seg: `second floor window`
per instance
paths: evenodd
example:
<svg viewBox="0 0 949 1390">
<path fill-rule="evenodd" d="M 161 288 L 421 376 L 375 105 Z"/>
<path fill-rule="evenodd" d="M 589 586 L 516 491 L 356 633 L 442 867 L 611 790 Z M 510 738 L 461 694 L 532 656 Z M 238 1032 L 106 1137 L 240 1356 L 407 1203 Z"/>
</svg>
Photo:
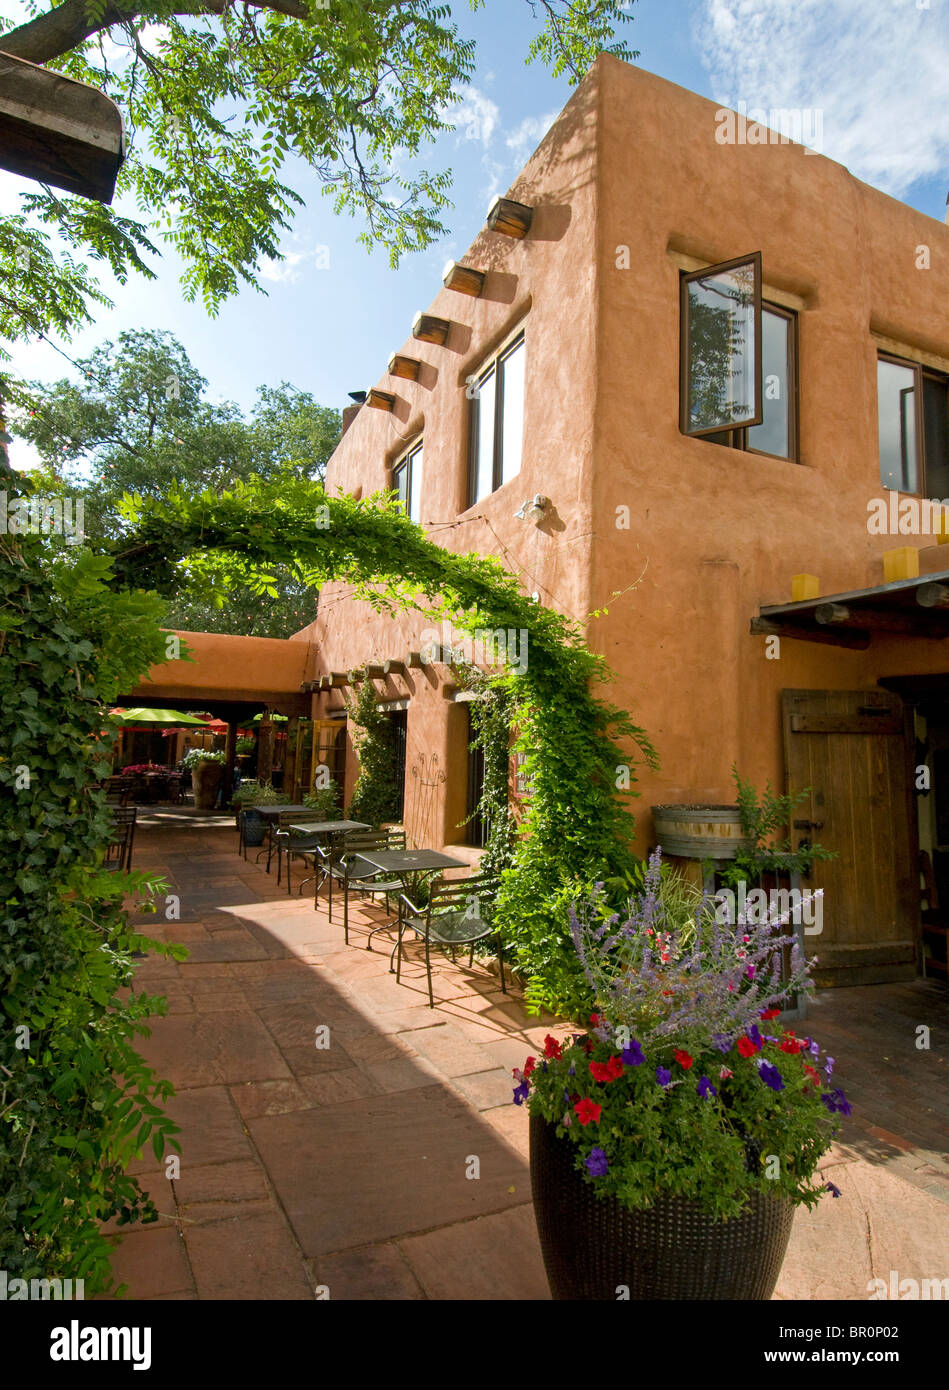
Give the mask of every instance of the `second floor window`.
<svg viewBox="0 0 949 1390">
<path fill-rule="evenodd" d="M 423 446 L 421 441 L 396 463 L 393 469 L 393 488 L 402 502 L 410 519 L 417 522 L 421 520 L 420 510 L 423 463 Z"/>
<path fill-rule="evenodd" d="M 707 441 L 789 460 L 797 459 L 797 394 L 796 373 L 797 345 L 796 341 L 797 319 L 795 313 L 763 301 L 761 318 L 762 423 L 705 435 Z"/>
<path fill-rule="evenodd" d="M 506 348 L 479 376 L 471 394 L 469 486 L 468 505 L 472 505 L 520 473 L 524 423 L 525 367 L 525 343 L 523 335 Z"/>
<path fill-rule="evenodd" d="M 878 420 L 881 481 L 884 487 L 933 499 L 949 498 L 949 377 L 917 363 L 882 355 L 878 359 Z"/>
</svg>

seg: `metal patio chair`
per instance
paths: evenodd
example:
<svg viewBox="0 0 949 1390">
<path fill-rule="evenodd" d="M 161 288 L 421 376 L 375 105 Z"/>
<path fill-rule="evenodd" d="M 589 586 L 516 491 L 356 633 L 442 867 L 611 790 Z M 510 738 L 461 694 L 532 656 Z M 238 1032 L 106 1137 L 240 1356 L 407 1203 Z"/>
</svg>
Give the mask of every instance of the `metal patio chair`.
<svg viewBox="0 0 949 1390">
<path fill-rule="evenodd" d="M 137 807 L 110 806 L 113 825 L 113 832 L 107 845 L 102 868 L 110 872 L 123 872 L 130 869 L 131 863 L 137 812 Z"/>
<path fill-rule="evenodd" d="M 344 941 L 348 945 L 348 904 L 350 885 L 354 885 L 359 891 L 369 891 L 370 884 L 378 892 L 395 895 L 405 888 L 404 882 L 396 879 L 383 880 L 378 869 L 361 858 L 361 852 L 369 850 L 387 850 L 405 847 L 404 832 L 372 831 L 355 831 L 346 835 L 325 869 L 325 875 L 329 883 L 329 917 L 332 922 L 333 882 L 342 885 L 344 901 Z M 391 835 L 401 836 L 401 844 L 392 842 Z"/>
<path fill-rule="evenodd" d="M 469 947 L 469 969 L 473 965 L 474 945 L 493 937 L 498 958 L 502 991 L 506 993 L 502 942 L 493 921 L 495 903 L 500 885 L 500 875 L 484 874 L 463 879 L 439 880 L 430 885 L 428 902 L 423 908 L 417 907 L 405 894 L 401 895 L 401 908 L 398 939 L 393 953 L 397 958 L 396 980 L 400 983 L 404 932 L 410 930 L 424 941 L 430 1007 L 434 1008 L 431 966 L 431 949 L 433 945 L 449 948 L 453 958 L 458 946 Z"/>
</svg>

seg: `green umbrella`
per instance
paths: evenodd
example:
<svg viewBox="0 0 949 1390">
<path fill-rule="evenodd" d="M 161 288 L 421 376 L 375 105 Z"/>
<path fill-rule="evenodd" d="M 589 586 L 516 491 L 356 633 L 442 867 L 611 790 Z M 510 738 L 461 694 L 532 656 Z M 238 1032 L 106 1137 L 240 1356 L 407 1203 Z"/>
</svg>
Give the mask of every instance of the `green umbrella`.
<svg viewBox="0 0 949 1390">
<path fill-rule="evenodd" d="M 144 708 L 122 709 L 111 709 L 111 714 L 120 720 L 123 728 L 132 728 L 149 729 L 198 726 L 207 728 L 207 721 L 173 710 Z"/>
</svg>

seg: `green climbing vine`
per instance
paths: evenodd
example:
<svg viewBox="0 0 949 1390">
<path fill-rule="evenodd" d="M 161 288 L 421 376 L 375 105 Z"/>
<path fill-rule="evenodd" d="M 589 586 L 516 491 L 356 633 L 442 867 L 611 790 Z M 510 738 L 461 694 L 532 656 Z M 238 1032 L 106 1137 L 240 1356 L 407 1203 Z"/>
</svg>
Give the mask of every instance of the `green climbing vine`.
<svg viewBox="0 0 949 1390">
<path fill-rule="evenodd" d="M 348 813 L 350 819 L 363 821 L 377 828 L 384 822 L 401 820 L 395 757 L 395 741 L 390 718 L 377 708 L 378 695 L 371 681 L 363 681 L 355 698 L 345 700 L 347 711 L 356 730 L 355 747 L 359 762 L 359 772 Z"/>
<path fill-rule="evenodd" d="M 116 734 L 107 715 L 117 696 L 166 653 L 159 624 L 164 607 L 153 595 L 110 591 L 111 562 L 86 550 L 55 552 L 52 538 L 0 538 L 0 702 L 5 714 L 0 760 L 0 1267 L 16 1278 L 82 1278 L 88 1293 L 110 1285 L 109 1244 L 99 1232 L 103 1220 L 155 1220 L 155 1210 L 125 1168 L 148 1145 L 159 1159 L 175 1128 L 160 1109 L 172 1088 L 155 1077 L 132 1046 L 148 1015 L 163 1011 L 163 1001 L 135 989 L 132 952 L 143 949 L 181 957 L 181 951 L 148 941 L 129 926 L 122 895 L 148 902 L 164 885 L 142 874 L 115 875 L 99 868 L 111 827 L 102 787 Z"/>
<path fill-rule="evenodd" d="M 656 761 L 648 737 L 626 713 L 595 692 L 612 676 L 603 659 L 588 650 L 574 621 L 531 600 L 494 557 L 453 553 L 430 541 L 389 493 L 362 499 L 328 494 L 317 484 L 301 480 L 276 487 L 257 481 L 239 484 L 227 494 L 140 500 L 129 507 L 130 533 L 116 550 L 116 573 L 122 581 L 173 594 L 185 575 L 194 592 L 221 591 L 231 582 L 249 583 L 265 593 L 270 567 L 287 564 L 310 585 L 344 580 L 355 596 L 388 615 L 413 607 L 433 619 L 446 619 L 468 635 L 500 630 L 526 634 L 522 661 L 489 681 L 502 695 L 530 790 L 518 828 L 507 827 L 514 844 L 502 880 L 498 917 L 508 947 L 529 980 L 529 1002 L 572 1013 L 583 1007 L 588 995 L 568 936 L 567 905 L 586 884 L 630 870 L 634 826 L 628 799 L 635 794 L 635 764 Z"/>
</svg>

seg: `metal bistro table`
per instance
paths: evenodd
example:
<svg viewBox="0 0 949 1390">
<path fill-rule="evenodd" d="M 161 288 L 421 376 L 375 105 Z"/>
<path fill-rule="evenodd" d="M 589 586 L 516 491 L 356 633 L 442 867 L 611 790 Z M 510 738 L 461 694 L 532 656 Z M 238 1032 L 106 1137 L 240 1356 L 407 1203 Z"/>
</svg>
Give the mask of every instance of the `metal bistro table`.
<svg viewBox="0 0 949 1390">
<path fill-rule="evenodd" d="M 383 873 L 410 877 L 413 896 L 417 891 L 419 877 L 424 873 L 441 869 L 470 867 L 467 862 L 437 851 L 421 849 L 414 851 L 381 851 L 370 850 L 360 853 L 359 857 Z M 390 957 L 390 973 L 394 973 L 393 963 L 398 944 L 398 940 Z M 387 929 L 393 923 L 388 923 L 374 929 L 369 938 L 379 931 Z M 402 903 L 396 921 L 401 925 Z"/>
<path fill-rule="evenodd" d="M 268 842 L 268 853 L 266 870 L 269 874 L 273 848 L 273 831 L 271 823 L 279 825 L 279 816 L 284 813 L 304 813 L 311 809 L 302 804 L 275 804 L 269 803 L 264 805 L 253 805 L 245 808 L 245 812 L 252 811 L 265 821 L 271 831 Z"/>
<path fill-rule="evenodd" d="M 292 823 L 288 827 L 291 833 L 296 833 L 324 837 L 329 840 L 329 861 L 331 866 L 338 847 L 337 838 L 354 831 L 372 829 L 370 824 L 349 820 L 336 820 L 336 821 Z M 332 875 L 328 871 L 330 903 L 332 899 Z M 317 882 L 314 905 L 318 896 L 320 884 L 318 875 L 315 875 Z M 305 810 L 306 808 L 291 808 Z"/>
</svg>

